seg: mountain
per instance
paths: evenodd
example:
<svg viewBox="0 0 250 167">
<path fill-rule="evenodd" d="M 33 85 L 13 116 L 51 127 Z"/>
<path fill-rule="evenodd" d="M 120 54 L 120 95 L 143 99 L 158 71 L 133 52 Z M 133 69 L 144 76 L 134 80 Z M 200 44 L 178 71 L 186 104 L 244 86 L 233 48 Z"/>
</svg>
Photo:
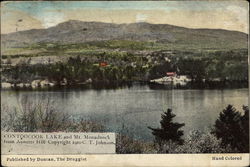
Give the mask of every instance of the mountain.
<svg viewBox="0 0 250 167">
<path fill-rule="evenodd" d="M 81 43 L 93 41 L 114 40 L 151 41 L 152 41 L 168 45 L 168 44 L 180 46 L 183 48 L 187 48 L 193 46 L 200 48 L 234 49 L 247 48 L 248 35 L 241 32 L 218 29 L 193 29 L 164 24 L 135 23 L 127 24 L 119 24 L 96 22 L 86 22 L 71 20 L 70 21 L 64 22 L 52 27 L 45 29 L 35 29 L 6 34 L 1 34 L 1 44 L 2 48 L 17 47 L 21 47 L 32 44 L 44 42 L 45 43 L 49 43 L 53 42 L 66 44 L 71 43 Z"/>
</svg>

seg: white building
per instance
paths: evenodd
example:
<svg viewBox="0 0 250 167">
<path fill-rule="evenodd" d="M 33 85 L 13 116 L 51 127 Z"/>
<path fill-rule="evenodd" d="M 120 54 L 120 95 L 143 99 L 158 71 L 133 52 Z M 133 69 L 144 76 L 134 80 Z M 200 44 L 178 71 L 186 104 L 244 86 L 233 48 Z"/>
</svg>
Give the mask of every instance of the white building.
<svg viewBox="0 0 250 167">
<path fill-rule="evenodd" d="M 175 73 L 168 73 L 172 75 L 170 75 L 160 78 L 152 80 L 149 81 L 152 82 L 153 82 L 161 84 L 166 84 L 181 85 L 185 85 L 192 80 L 185 75 L 178 75 Z"/>
</svg>

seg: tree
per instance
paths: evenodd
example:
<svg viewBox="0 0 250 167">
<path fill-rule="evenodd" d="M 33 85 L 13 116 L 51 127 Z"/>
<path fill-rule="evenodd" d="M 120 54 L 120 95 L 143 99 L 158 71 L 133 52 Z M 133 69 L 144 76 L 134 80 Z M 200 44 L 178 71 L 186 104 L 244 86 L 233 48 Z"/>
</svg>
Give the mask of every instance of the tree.
<svg viewBox="0 0 250 167">
<path fill-rule="evenodd" d="M 245 109 L 245 115 L 242 116 L 232 105 L 228 105 L 220 114 L 218 119 L 216 121 L 214 127 L 215 128 L 212 133 L 214 133 L 217 137 L 218 138 L 222 140 L 222 146 L 226 147 L 224 146 L 230 145 L 233 149 L 237 149 L 240 152 L 247 152 L 249 151 L 248 146 L 249 148 L 248 136 L 249 132 L 248 123 L 249 119 L 248 114 L 248 109 L 247 107 L 243 107 L 244 111 Z"/>
<path fill-rule="evenodd" d="M 167 112 L 163 112 L 165 113 L 161 115 L 162 120 L 160 121 L 161 127 L 162 128 L 155 128 L 147 127 L 152 130 L 152 133 L 155 137 L 156 142 L 158 143 L 160 147 L 166 142 L 171 141 L 176 142 L 179 144 L 183 144 L 183 139 L 181 139 L 181 136 L 183 136 L 183 130 L 178 130 L 186 124 L 183 123 L 179 123 L 173 122 L 173 118 L 177 115 L 173 114 L 171 109 L 168 109 Z"/>
<path fill-rule="evenodd" d="M 241 141 L 242 145 L 241 145 L 240 149 L 242 152 L 249 153 L 249 110 L 248 106 L 243 106 L 244 114 L 241 118 L 240 126 L 241 134 L 241 139 L 240 137 Z"/>
<path fill-rule="evenodd" d="M 7 58 L 6 64 L 11 65 L 12 64 L 11 57 L 9 55 Z"/>
</svg>

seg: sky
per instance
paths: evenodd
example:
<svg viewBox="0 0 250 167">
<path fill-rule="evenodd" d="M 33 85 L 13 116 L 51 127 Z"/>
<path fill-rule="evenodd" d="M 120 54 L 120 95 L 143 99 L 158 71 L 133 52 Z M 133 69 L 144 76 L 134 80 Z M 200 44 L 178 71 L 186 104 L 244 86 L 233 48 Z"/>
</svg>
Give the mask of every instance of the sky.
<svg viewBox="0 0 250 167">
<path fill-rule="evenodd" d="M 206 28 L 221 29 L 234 30 L 248 33 L 248 29 L 249 25 L 248 20 L 248 5 L 247 1 L 240 0 L 224 1 L 204 1 L 131 1 L 82 1 L 28 1 L 24 2 L 12 1 L 1 3 L 1 34 L 31 29 L 48 28 L 69 20 L 92 21 L 106 22 L 119 24 L 124 23 L 146 22 L 156 24 L 168 24 L 191 28 Z"/>
</svg>

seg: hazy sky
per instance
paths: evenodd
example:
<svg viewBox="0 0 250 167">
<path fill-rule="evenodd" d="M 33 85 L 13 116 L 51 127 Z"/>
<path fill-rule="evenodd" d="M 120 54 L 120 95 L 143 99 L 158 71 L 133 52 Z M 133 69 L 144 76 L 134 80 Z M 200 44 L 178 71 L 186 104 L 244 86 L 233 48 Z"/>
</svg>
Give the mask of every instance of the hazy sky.
<svg viewBox="0 0 250 167">
<path fill-rule="evenodd" d="M 46 1 L 30 2 L 9 2 L 1 3 L 1 33 L 6 33 L 36 28 L 46 28 L 57 25 L 59 23 L 69 20 L 94 21 L 122 23 L 145 22 L 163 24 L 169 24 L 192 28 L 218 28 L 222 29 L 235 30 L 248 33 L 248 5 L 247 1 L 235 0 L 233 1 L 139 1 L 135 2 L 103 1 L 96 2 L 90 1 L 66 1 L 62 2 L 58 1 L 50 2 Z"/>
</svg>

